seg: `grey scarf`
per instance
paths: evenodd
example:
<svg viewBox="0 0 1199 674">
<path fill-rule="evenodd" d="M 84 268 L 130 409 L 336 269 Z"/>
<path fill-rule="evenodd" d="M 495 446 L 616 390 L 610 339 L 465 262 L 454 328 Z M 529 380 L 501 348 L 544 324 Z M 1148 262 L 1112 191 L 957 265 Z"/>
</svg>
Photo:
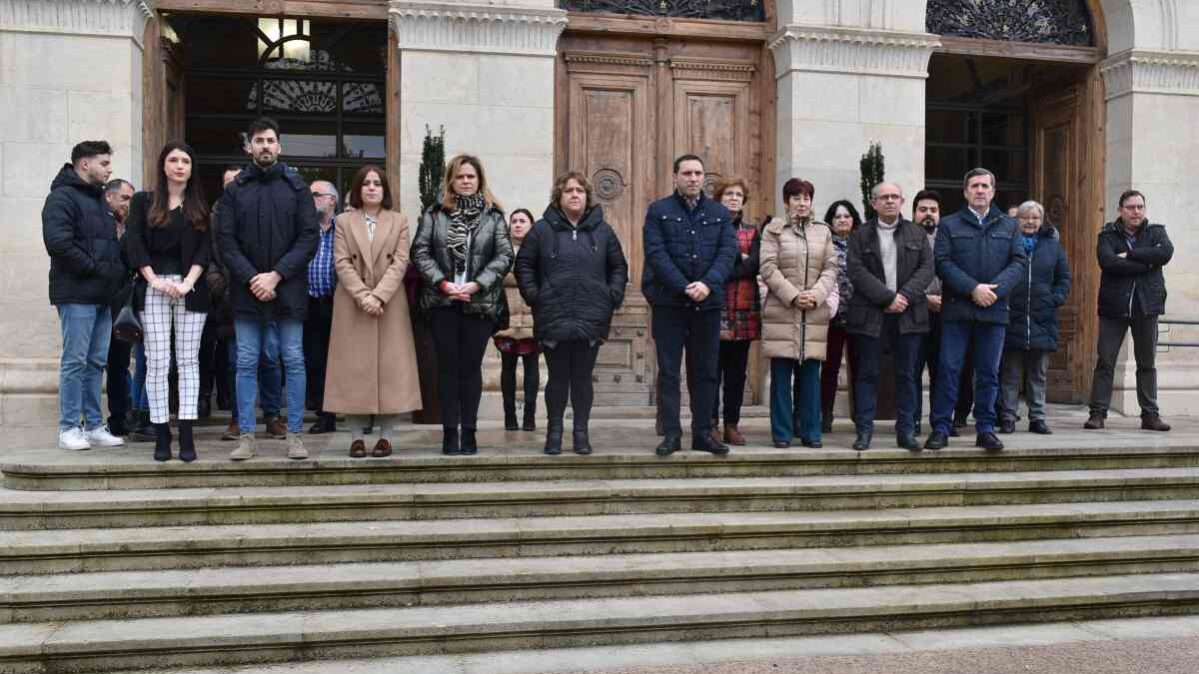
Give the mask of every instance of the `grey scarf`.
<svg viewBox="0 0 1199 674">
<path fill-rule="evenodd" d="M 463 273 L 467 270 L 468 240 L 474 235 L 487 204 L 482 195 L 477 193 L 471 196 L 456 196 L 456 209 L 449 214 L 450 221 L 447 234 L 447 247 L 456 273 Z"/>
</svg>

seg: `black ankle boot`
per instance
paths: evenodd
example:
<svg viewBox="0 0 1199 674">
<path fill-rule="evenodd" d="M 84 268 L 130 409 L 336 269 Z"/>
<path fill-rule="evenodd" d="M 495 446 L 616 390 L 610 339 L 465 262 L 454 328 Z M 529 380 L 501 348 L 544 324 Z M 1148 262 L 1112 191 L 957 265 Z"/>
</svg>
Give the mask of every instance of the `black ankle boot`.
<svg viewBox="0 0 1199 674">
<path fill-rule="evenodd" d="M 536 401 L 534 400 L 531 402 L 526 402 L 524 407 L 523 416 L 523 421 L 522 430 L 527 431 L 536 431 L 536 425 L 535 421 L 536 411 Z"/>
<path fill-rule="evenodd" d="M 169 461 L 172 457 L 171 443 L 172 438 L 168 422 L 159 424 L 154 424 L 156 439 L 156 443 L 154 453 L 154 460 L 161 462 Z"/>
<path fill-rule="evenodd" d="M 459 439 L 459 433 L 457 427 L 443 427 L 443 432 L 442 453 L 446 455 L 457 455 L 461 453 Z"/>
<path fill-rule="evenodd" d="M 467 455 L 473 455 L 478 453 L 478 448 L 476 440 L 476 429 L 463 427 L 461 430 L 461 437 L 460 454 Z"/>
<path fill-rule="evenodd" d="M 550 419 L 547 423 L 547 429 L 544 449 L 544 453 L 548 455 L 561 455 L 564 426 L 562 419 Z"/>
<path fill-rule="evenodd" d="M 519 424 L 515 412 L 504 412 L 504 426 L 506 431 L 514 431 L 519 430 Z"/>
<path fill-rule="evenodd" d="M 193 426 L 194 422 L 190 420 L 180 420 L 179 425 L 179 445 L 180 449 L 179 456 L 180 460 L 187 463 L 194 461 L 197 457 L 193 435 Z"/>
<path fill-rule="evenodd" d="M 573 452 L 580 455 L 588 455 L 592 453 L 592 448 L 589 441 L 589 432 L 586 426 L 581 427 L 576 424 L 573 433 Z"/>
</svg>

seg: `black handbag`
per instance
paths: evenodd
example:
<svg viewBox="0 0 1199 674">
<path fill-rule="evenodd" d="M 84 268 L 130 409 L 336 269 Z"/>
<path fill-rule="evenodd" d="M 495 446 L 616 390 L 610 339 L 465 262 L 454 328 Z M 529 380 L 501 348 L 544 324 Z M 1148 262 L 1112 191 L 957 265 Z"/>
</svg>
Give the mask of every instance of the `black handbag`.
<svg viewBox="0 0 1199 674">
<path fill-rule="evenodd" d="M 143 328 L 134 308 L 134 300 L 135 292 L 130 292 L 128 298 L 119 312 L 113 323 L 113 336 L 119 340 L 133 344 L 140 343 L 143 338 Z"/>
</svg>

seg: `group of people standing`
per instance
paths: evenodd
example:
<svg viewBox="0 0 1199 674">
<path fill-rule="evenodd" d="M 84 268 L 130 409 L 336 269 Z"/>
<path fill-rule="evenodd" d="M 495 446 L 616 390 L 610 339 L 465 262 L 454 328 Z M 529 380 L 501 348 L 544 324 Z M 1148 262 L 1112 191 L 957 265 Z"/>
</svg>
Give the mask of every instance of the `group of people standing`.
<svg viewBox="0 0 1199 674">
<path fill-rule="evenodd" d="M 224 193 L 211 210 L 202 194 L 191 147 L 174 141 L 161 150 L 153 189 L 124 196 L 128 216 L 105 195 L 112 150 L 103 142 L 81 142 L 54 181 L 42 218 L 50 262 L 50 296 L 60 315 L 64 346 L 60 379 L 60 447 L 75 449 L 123 444 L 101 423 L 99 378 L 109 352 L 113 314 L 127 301 L 141 321 L 146 364 L 145 387 L 158 462 L 175 457 L 169 419 L 171 361 L 178 373 L 178 459 L 196 460 L 193 430 L 200 393 L 200 346 L 214 297 L 222 297 L 235 332 L 236 461 L 255 457 L 256 408 L 262 355 L 274 343 L 287 380 L 287 457 L 308 457 L 300 431 L 306 400 L 317 400 L 320 430 L 333 430 L 337 413 L 348 417 L 351 457 L 389 457 L 396 416 L 422 407 L 405 273 L 411 264 L 420 280 L 415 300 L 436 345 L 443 454 L 476 454 L 483 357 L 490 339 L 501 353 L 505 428 L 534 430 L 540 354 L 547 364 L 545 453 L 562 453 L 566 404 L 573 409 L 572 451 L 589 455 L 593 368 L 629 282 L 625 253 L 584 175 L 572 171 L 558 177 L 541 218 L 519 208 L 506 220 L 478 158 L 460 154 L 448 163 L 440 200 L 421 214 L 414 233 L 395 206 L 385 171 L 374 165 L 362 167 L 351 184 L 348 210 L 334 218 L 337 190 L 321 180 L 310 185 L 282 161 L 278 125 L 263 117 L 248 128 L 250 164 L 226 173 Z M 680 383 L 684 362 L 691 396 L 691 449 L 720 455 L 747 441 L 738 427 L 752 341 L 760 340 L 770 367 L 771 434 L 773 445 L 819 447 L 830 426 L 841 354 L 849 349 L 857 451 L 871 447 L 883 350 L 894 355 L 897 446 L 911 450 L 944 448 L 956 429 L 952 419 L 960 387 L 973 385 L 978 447 L 1001 450 L 998 432 L 1013 432 L 1020 389 L 1027 391 L 1031 432 L 1050 433 L 1044 414 L 1047 360 L 1058 345 L 1058 310 L 1069 292 L 1070 274 L 1064 251 L 1040 204 L 1026 201 L 1013 219 L 994 206 L 995 176 L 981 168 L 964 177 L 965 208 L 941 220 L 939 194 L 923 190 L 914 199 L 915 222 L 903 218 L 904 192 L 891 181 L 874 186 L 871 203 L 878 215 L 863 223 L 850 201 L 835 201 L 822 222 L 813 215 L 814 185 L 796 177 L 782 186 L 785 214 L 757 226 L 745 218 L 750 184 L 737 176 L 720 180 L 709 198 L 703 158 L 686 154 L 673 162 L 674 192 L 650 205 L 643 228 L 645 263 L 639 287 L 652 308 L 652 333 L 657 353 L 662 457 L 681 450 Z M 1115 357 L 1127 329 L 1133 331 L 1144 429 L 1169 430 L 1156 409 L 1152 346 L 1166 294 L 1161 270 L 1173 253 L 1164 227 L 1145 219 L 1144 195 L 1131 190 L 1120 197 L 1121 218 L 1104 229 L 1099 239 L 1101 332 L 1088 429 L 1104 426 Z M 931 434 L 920 445 L 920 384 L 926 364 L 930 372 Z M 524 360 L 524 422 L 515 413 L 515 369 Z M 380 436 L 368 451 L 364 434 L 377 424 Z M 722 381 L 724 428 L 718 430 Z"/>
</svg>

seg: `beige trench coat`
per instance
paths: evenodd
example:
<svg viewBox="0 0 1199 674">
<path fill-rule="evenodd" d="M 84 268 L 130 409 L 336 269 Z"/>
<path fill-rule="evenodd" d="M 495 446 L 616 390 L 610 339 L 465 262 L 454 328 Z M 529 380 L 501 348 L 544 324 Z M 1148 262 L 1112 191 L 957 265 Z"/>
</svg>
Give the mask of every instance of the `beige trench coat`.
<svg viewBox="0 0 1199 674">
<path fill-rule="evenodd" d="M 824 223 L 812 220 L 804 228 L 776 217 L 765 228 L 762 235 L 760 273 L 768 291 L 762 313 L 762 333 L 763 353 L 770 358 L 807 359 L 826 360 L 827 332 L 831 315 L 829 299 L 836 289 L 838 264 L 831 229 Z M 802 310 L 794 303 L 800 291 L 814 290 L 819 304 L 815 310 Z"/>
<path fill-rule="evenodd" d="M 332 329 L 328 358 L 324 407 L 326 411 L 350 414 L 395 414 L 421 409 L 421 398 L 412 331 L 406 294 L 402 282 L 409 258 L 409 229 L 406 215 L 386 210 L 381 212 L 373 241 L 369 240 L 365 218 L 359 210 L 337 216 L 334 253 L 338 284 L 334 298 Z M 368 295 L 374 295 L 384 304 L 384 314 L 377 318 L 369 316 L 357 303 Z"/>
</svg>

